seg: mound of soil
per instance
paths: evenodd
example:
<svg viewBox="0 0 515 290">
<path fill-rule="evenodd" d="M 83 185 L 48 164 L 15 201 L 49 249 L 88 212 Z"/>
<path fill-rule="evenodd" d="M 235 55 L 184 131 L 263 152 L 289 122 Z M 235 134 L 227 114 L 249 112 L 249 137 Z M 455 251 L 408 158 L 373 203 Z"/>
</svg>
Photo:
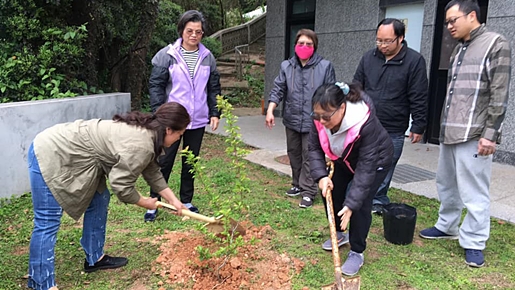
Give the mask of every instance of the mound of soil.
<svg viewBox="0 0 515 290">
<path fill-rule="evenodd" d="M 247 232 L 244 237 L 245 245 L 239 248 L 237 255 L 226 258 L 213 258 L 201 261 L 196 249 L 199 245 L 210 250 L 211 254 L 218 247 L 215 243 L 205 237 L 202 233 L 194 231 L 186 232 L 167 232 L 157 239 L 162 243 L 160 249 L 161 253 L 153 267 L 153 271 L 161 276 L 163 280 L 159 284 L 164 287 L 159 290 L 164 290 L 165 283 L 181 289 L 219 289 L 230 290 L 234 289 L 279 290 L 291 289 L 291 277 L 302 270 L 304 263 L 297 259 L 291 258 L 284 254 L 278 254 L 270 249 L 270 241 L 274 233 L 270 226 L 258 227 L 247 227 Z"/>
</svg>

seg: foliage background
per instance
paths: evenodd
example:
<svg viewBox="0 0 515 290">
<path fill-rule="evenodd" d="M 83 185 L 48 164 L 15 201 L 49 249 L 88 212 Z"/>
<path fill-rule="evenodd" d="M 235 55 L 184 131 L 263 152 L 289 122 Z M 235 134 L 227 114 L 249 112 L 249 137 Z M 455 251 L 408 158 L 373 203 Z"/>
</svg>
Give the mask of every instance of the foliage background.
<svg viewBox="0 0 515 290">
<path fill-rule="evenodd" d="M 227 27 L 239 24 L 245 20 L 243 14 L 267 3 L 262 0 L 141 0 L 119 1 L 114 0 L 96 1 L 64 0 L 0 0 L 0 103 L 52 98 L 59 98 L 115 91 L 131 93 L 133 110 L 140 110 L 148 105 L 147 84 L 151 67 L 150 62 L 152 56 L 161 48 L 177 39 L 176 24 L 182 12 L 195 8 L 203 13 L 207 21 L 206 36 Z M 204 44 L 218 56 L 220 44 L 215 40 L 204 37 Z"/>
</svg>

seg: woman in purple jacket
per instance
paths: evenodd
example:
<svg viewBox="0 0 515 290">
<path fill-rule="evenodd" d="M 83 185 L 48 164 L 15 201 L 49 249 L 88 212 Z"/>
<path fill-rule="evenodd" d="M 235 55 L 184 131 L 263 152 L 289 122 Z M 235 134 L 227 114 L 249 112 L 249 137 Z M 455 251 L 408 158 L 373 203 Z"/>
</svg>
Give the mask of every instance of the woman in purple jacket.
<svg viewBox="0 0 515 290">
<path fill-rule="evenodd" d="M 150 102 L 153 112 L 164 103 L 174 101 L 183 105 L 190 115 L 191 121 L 182 137 L 183 143 L 183 148 L 189 147 L 195 156 L 199 155 L 201 145 L 206 125 L 209 124 L 212 130 L 217 130 L 220 114 L 216 106 L 216 96 L 221 93 L 219 73 L 216 68 L 216 60 L 213 55 L 205 46 L 200 43 L 205 30 L 205 19 L 199 11 L 191 10 L 185 12 L 181 17 L 177 25 L 180 38 L 174 43 L 163 48 L 153 57 L 152 62 L 153 67 L 149 81 Z M 191 204 L 194 191 L 194 181 L 193 176 L 190 172 L 191 166 L 185 163 L 185 158 L 182 158 L 182 166 L 180 190 L 180 201 L 193 212 L 198 212 L 197 208 Z M 159 161 L 164 178 L 168 181 L 181 140 L 179 140 L 165 151 L 165 155 L 161 157 Z M 154 210 L 148 210 L 144 217 L 145 221 L 154 221 L 158 212 Z M 158 194 L 151 191 L 150 196 L 160 198 Z"/>
<path fill-rule="evenodd" d="M 371 213 L 372 201 L 378 188 L 385 177 L 390 167 L 393 154 L 393 145 L 390 137 L 375 115 L 375 110 L 369 97 L 356 85 L 348 85 L 343 83 L 321 85 L 316 91 L 312 99 L 313 111 L 310 116 L 315 120 L 309 138 L 309 155 L 311 174 L 321 190 L 324 203 L 327 189 L 331 189 L 333 193 L 333 202 L 336 223 L 340 225 L 337 234 L 339 239 L 350 223 L 349 236 L 351 247 L 348 257 L 342 267 L 342 273 L 351 276 L 357 274 L 364 261 L 363 253 L 366 247 L 366 240 L 370 227 L 372 218 Z M 325 156 L 329 157 L 334 163 L 334 174 L 330 180 L 326 167 Z M 331 250 L 331 240 L 324 242 L 323 248 Z"/>
</svg>

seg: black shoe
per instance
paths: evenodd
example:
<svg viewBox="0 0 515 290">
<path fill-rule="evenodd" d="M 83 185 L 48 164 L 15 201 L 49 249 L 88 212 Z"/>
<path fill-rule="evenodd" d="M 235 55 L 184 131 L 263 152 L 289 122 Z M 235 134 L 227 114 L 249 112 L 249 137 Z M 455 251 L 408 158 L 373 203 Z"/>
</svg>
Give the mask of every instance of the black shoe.
<svg viewBox="0 0 515 290">
<path fill-rule="evenodd" d="M 190 203 L 184 203 L 184 204 L 190 211 L 195 213 L 199 213 L 199 209 Z"/>
<path fill-rule="evenodd" d="M 113 257 L 106 255 L 104 255 L 104 256 L 100 261 L 96 262 L 93 266 L 89 266 L 89 264 L 86 260 L 84 263 L 84 271 L 87 273 L 96 272 L 94 271 L 108 269 L 113 269 L 125 266 L 128 262 L 128 259 L 124 257 Z"/>
<path fill-rule="evenodd" d="M 153 222 L 156 218 L 158 213 L 158 209 L 156 209 L 154 213 L 152 213 L 146 212 L 144 216 L 144 221 L 147 222 Z"/>
<path fill-rule="evenodd" d="M 293 187 L 286 191 L 286 195 L 292 197 L 298 196 L 301 192 L 302 191 L 298 188 L 294 186 L 295 187 Z"/>
<path fill-rule="evenodd" d="M 372 211 L 373 215 L 374 213 L 378 215 L 382 215 L 384 208 L 385 207 L 381 204 L 374 204 L 372 207 Z"/>
<path fill-rule="evenodd" d="M 189 209 L 190 211 L 195 213 L 199 213 L 199 209 L 196 207 L 192 205 L 193 206 L 189 207 Z"/>
</svg>

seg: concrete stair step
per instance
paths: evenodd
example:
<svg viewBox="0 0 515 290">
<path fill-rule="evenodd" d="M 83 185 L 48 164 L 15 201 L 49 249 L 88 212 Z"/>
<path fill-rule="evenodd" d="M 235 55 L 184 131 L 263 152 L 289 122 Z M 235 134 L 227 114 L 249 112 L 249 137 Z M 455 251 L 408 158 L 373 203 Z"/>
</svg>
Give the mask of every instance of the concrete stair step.
<svg viewBox="0 0 515 290">
<path fill-rule="evenodd" d="M 251 54 L 250 57 L 244 57 L 243 62 L 245 64 L 254 64 L 262 66 L 265 66 L 265 59 L 264 55 L 256 54 Z M 236 63 L 236 56 L 233 54 L 225 54 L 227 55 L 223 55 L 218 58 L 217 63 L 221 62 L 222 63 L 226 64 L 227 63 Z"/>
<path fill-rule="evenodd" d="M 247 81 L 245 80 L 241 81 L 228 79 L 221 79 L 220 82 L 222 90 L 241 89 L 249 89 L 249 85 Z"/>
<path fill-rule="evenodd" d="M 227 77 L 236 76 L 237 70 L 236 72 L 236 67 L 233 65 L 219 65 L 217 62 L 217 69 L 221 77 Z"/>
<path fill-rule="evenodd" d="M 225 66 L 230 67 L 234 67 L 236 63 L 233 61 L 229 59 L 225 59 L 225 60 L 218 59 L 216 63 L 217 63 L 217 67 Z"/>
</svg>

